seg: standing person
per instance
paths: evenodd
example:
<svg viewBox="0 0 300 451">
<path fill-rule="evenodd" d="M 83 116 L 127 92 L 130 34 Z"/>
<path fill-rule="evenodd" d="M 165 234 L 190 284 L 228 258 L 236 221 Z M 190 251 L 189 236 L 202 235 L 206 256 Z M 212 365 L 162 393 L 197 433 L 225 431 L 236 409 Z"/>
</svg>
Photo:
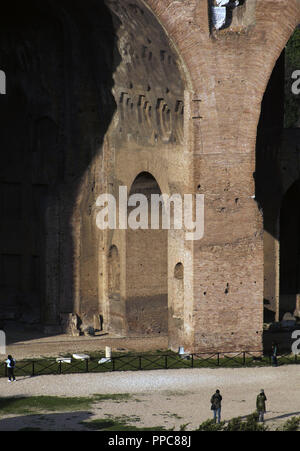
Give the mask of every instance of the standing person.
<svg viewBox="0 0 300 451">
<path fill-rule="evenodd" d="M 259 395 L 257 396 L 256 405 L 257 410 L 259 417 L 258 421 L 260 422 L 264 422 L 264 415 L 266 412 L 266 403 L 267 399 L 263 389 L 262 389 Z"/>
<path fill-rule="evenodd" d="M 6 363 L 8 372 L 8 382 L 16 381 L 15 374 L 14 376 L 14 371 L 16 363 L 16 360 L 10 355 L 8 355 L 8 357 L 5 363 Z"/>
<path fill-rule="evenodd" d="M 272 362 L 273 366 L 278 366 L 278 362 L 277 358 L 278 354 L 278 344 L 275 342 L 273 342 L 272 345 Z"/>
<path fill-rule="evenodd" d="M 218 418 L 218 423 L 222 422 L 221 421 L 221 405 L 222 397 L 219 390 L 216 390 L 216 392 L 211 398 L 211 410 L 215 411 L 214 412 L 214 422 L 216 423 Z"/>
</svg>

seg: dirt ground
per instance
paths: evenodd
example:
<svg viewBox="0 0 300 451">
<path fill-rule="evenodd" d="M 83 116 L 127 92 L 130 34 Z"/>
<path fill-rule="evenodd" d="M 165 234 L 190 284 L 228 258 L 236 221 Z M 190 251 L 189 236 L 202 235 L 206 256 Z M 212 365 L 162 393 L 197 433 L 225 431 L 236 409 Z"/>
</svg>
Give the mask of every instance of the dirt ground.
<svg viewBox="0 0 300 451">
<path fill-rule="evenodd" d="M 246 416 L 254 411 L 256 396 L 261 388 L 264 388 L 268 399 L 267 408 L 266 423 L 273 429 L 291 417 L 300 415 L 300 375 L 298 366 L 283 366 L 278 368 L 204 369 L 163 370 L 140 372 L 46 376 L 20 379 L 15 383 L 9 385 L 5 379 L 0 379 L 0 392 L 2 397 L 42 395 L 73 396 L 91 396 L 97 394 L 129 393 L 130 397 L 122 401 L 110 400 L 100 402 L 87 412 L 76 412 L 23 416 L 8 416 L 0 419 L 0 430 L 18 430 L 25 427 L 38 427 L 48 430 L 84 430 L 83 421 L 121 417 L 126 416 L 128 423 L 137 426 L 174 428 L 179 431 L 181 425 L 189 423 L 186 430 L 193 430 L 202 422 L 211 417 L 210 404 L 210 397 L 218 387 L 223 397 L 222 417 L 225 421 L 237 416 Z"/>
<path fill-rule="evenodd" d="M 24 416 L 9 415 L 0 419 L 0 430 L 18 430 L 24 428 L 39 428 L 47 430 L 87 430 L 82 422 L 96 419 L 125 418 L 128 423 L 138 427 L 162 427 L 180 429 L 181 425 L 188 424 L 187 430 L 194 430 L 202 422 L 211 417 L 210 398 L 218 387 L 221 391 L 223 398 L 222 417 L 226 420 L 239 416 L 246 416 L 254 411 L 256 397 L 261 388 L 264 388 L 268 399 L 266 421 L 269 426 L 273 429 L 293 416 L 300 416 L 300 381 L 299 366 L 292 365 L 275 368 L 199 369 L 163 370 L 139 372 L 46 376 L 31 378 L 22 378 L 13 384 L 8 384 L 7 379 L 0 379 L 0 397 L 44 395 L 61 396 L 92 396 L 96 394 L 130 394 L 129 398 L 121 401 L 111 400 L 99 402 L 86 412 L 49 413 Z M 72 337 L 65 335 L 44 337 L 37 334 L 14 330 L 8 333 L 8 341 L 7 352 L 15 356 L 17 360 L 35 357 L 54 357 L 68 353 L 101 351 L 108 345 L 115 351 L 151 351 L 167 349 L 167 337 L 126 338 L 103 334 L 96 337 Z"/>
<path fill-rule="evenodd" d="M 7 331 L 7 354 L 11 354 L 18 360 L 27 358 L 52 357 L 57 357 L 61 355 L 87 352 L 104 351 L 106 346 L 111 347 L 113 352 L 120 351 L 126 352 L 131 351 L 140 352 L 162 350 L 168 349 L 168 340 L 166 336 L 153 336 L 142 338 L 126 338 L 104 333 L 100 333 L 93 337 L 86 336 L 74 337 L 67 335 L 42 336 L 37 332 L 18 330 L 15 328 Z"/>
</svg>

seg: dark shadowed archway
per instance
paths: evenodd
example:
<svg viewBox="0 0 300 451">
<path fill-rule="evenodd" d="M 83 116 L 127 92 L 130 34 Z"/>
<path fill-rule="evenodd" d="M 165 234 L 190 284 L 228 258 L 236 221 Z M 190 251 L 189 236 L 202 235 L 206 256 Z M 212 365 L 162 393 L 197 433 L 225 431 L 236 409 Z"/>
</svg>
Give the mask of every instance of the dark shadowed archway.
<svg viewBox="0 0 300 451">
<path fill-rule="evenodd" d="M 280 308 L 282 313 L 289 312 L 292 314 L 299 309 L 300 285 L 300 210 L 299 206 L 300 196 L 300 181 L 298 180 L 291 187 L 284 196 L 282 204 L 280 220 Z"/>
<path fill-rule="evenodd" d="M 74 312 L 79 301 L 77 291 L 79 225 L 77 212 L 81 178 L 88 170 L 96 155 L 101 155 L 104 137 L 113 116 L 116 106 L 111 91 L 113 84 L 113 74 L 118 61 L 118 53 L 115 48 L 115 35 L 112 16 L 107 7 L 101 2 L 91 0 L 74 2 L 53 0 L 42 2 L 30 0 L 25 2 L 15 1 L 1 5 L 0 28 L 0 68 L 5 71 L 7 83 L 7 94 L 0 96 L 1 131 L 0 136 L 1 160 L 0 182 L 1 216 L 0 251 L 0 317 L 3 321 L 16 320 L 28 324 L 44 324 L 49 332 L 54 331 L 59 326 L 61 313 Z M 93 183 L 91 175 L 87 184 L 87 191 L 92 192 Z"/>
<path fill-rule="evenodd" d="M 298 171 L 297 142 L 299 134 L 290 126 L 291 120 L 291 104 L 294 108 L 294 101 L 292 91 L 292 74 L 289 59 L 294 51 L 291 47 L 295 34 L 294 34 L 281 54 L 276 63 L 263 98 L 260 119 L 257 132 L 255 181 L 256 185 L 256 198 L 263 214 L 264 230 L 264 293 L 265 321 L 270 322 L 281 319 L 288 306 L 287 296 L 290 291 L 295 292 L 294 276 L 295 268 L 290 272 L 291 267 L 295 262 L 295 256 L 292 244 L 293 240 L 297 248 L 297 240 L 294 233 L 298 226 L 296 213 L 290 196 L 297 196 L 295 187 L 288 195 L 287 190 L 299 177 Z M 288 272 L 294 281 L 289 289 Z M 290 238 L 287 230 L 290 229 L 291 233 Z"/>
<path fill-rule="evenodd" d="M 95 318 L 104 313 L 104 291 L 108 290 L 108 297 L 116 303 L 122 289 L 122 271 L 116 276 L 123 250 L 118 247 L 111 248 L 112 244 L 97 228 L 94 209 L 98 195 L 103 192 L 111 192 L 117 184 L 116 166 L 121 157 L 127 161 L 129 149 L 137 154 L 130 159 L 140 160 L 140 144 L 144 147 L 152 158 L 154 154 L 167 154 L 163 150 L 180 152 L 183 141 L 184 83 L 179 67 L 179 58 L 160 23 L 143 1 L 105 1 L 94 0 L 71 2 L 67 0 L 47 0 L 43 2 L 29 0 L 25 2 L 13 1 L 1 7 L 0 28 L 0 68 L 6 72 L 7 95 L 0 96 L 1 130 L 0 138 L 1 156 L 0 187 L 1 209 L 0 262 L 0 319 L 19 321 L 25 324 L 43 325 L 47 333 L 59 331 L 71 314 L 80 316 L 82 329 L 94 324 Z M 167 290 L 160 281 L 152 296 L 166 296 Z M 102 277 L 106 267 L 106 258 L 109 262 L 108 280 Z M 120 167 L 126 174 L 130 166 L 122 161 Z M 104 320 L 106 326 L 113 313 L 113 309 Z M 166 330 L 166 325 L 159 327 L 161 331 Z"/>
<path fill-rule="evenodd" d="M 159 230 L 151 230 L 151 207 L 151 195 L 156 194 L 160 195 L 161 191 L 157 182 L 151 174 L 145 172 L 138 175 L 131 188 L 130 195 L 137 194 L 141 194 L 147 197 L 149 208 L 148 212 L 149 226 L 149 230 L 136 230 L 128 229 L 126 234 L 126 316 L 129 334 L 168 334 L 168 231 L 161 228 L 161 224 Z M 135 209 L 131 207 L 131 212 Z"/>
</svg>

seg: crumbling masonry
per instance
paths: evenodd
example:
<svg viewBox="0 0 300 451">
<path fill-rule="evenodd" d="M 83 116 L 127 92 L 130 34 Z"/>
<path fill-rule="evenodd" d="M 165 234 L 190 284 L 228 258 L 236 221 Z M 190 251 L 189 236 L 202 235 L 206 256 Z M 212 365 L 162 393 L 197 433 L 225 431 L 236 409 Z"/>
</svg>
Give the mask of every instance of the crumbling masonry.
<svg viewBox="0 0 300 451">
<path fill-rule="evenodd" d="M 1 212 L 0 255 L 0 319 L 43 324 L 46 331 L 77 329 L 75 313 L 84 327 L 92 326 L 126 336 L 168 334 L 170 348 L 177 350 L 180 345 L 189 351 L 261 350 L 264 308 L 276 319 L 282 311 L 295 311 L 299 287 L 284 279 L 287 286 L 280 301 L 279 226 L 282 201 L 287 211 L 300 193 L 297 145 L 300 140 L 298 129 L 292 135 L 282 134 L 282 51 L 300 20 L 300 0 L 245 0 L 228 10 L 224 27 L 215 29 L 211 2 L 207 0 L 59 0 L 25 0 L 17 6 L 1 5 L 0 28 L 0 69 L 6 73 L 6 95 L 0 95 L 0 137 L 1 159 L 0 180 Z M 185 241 L 183 231 L 143 231 L 121 230 L 101 232 L 96 226 L 96 199 L 102 193 L 118 194 L 119 185 L 127 186 L 129 192 L 179 194 L 205 194 L 205 235 L 201 241 Z M 292 220 L 284 216 L 281 222 L 286 231 Z M 285 261 L 290 261 L 290 254 L 286 251 Z"/>
</svg>

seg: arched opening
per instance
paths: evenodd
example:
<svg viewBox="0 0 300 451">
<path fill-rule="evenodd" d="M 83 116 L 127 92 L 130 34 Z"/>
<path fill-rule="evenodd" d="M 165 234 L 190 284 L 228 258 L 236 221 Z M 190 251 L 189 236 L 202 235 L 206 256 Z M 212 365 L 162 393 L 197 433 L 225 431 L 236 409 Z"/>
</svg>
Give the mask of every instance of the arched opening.
<svg viewBox="0 0 300 451">
<path fill-rule="evenodd" d="M 148 202 L 148 212 L 149 228 L 136 230 L 128 229 L 126 232 L 126 316 L 128 331 L 129 334 L 133 335 L 168 334 L 168 231 L 161 228 L 157 230 L 151 230 L 150 226 L 151 216 L 151 194 L 161 194 L 160 188 L 155 178 L 150 173 L 144 172 L 137 176 L 131 188 L 130 195 L 137 194 L 141 194 L 145 196 Z M 129 211 L 129 216 L 133 212 L 134 206 Z"/>
<path fill-rule="evenodd" d="M 300 178 L 298 167 L 298 154 L 300 135 L 297 125 L 300 118 L 300 100 L 293 94 L 292 86 L 294 82 L 293 75 L 294 71 L 300 68 L 300 31 L 298 26 L 294 33 L 281 54 L 275 66 L 269 81 L 263 100 L 257 136 L 255 181 L 256 185 L 256 199 L 262 211 L 264 224 L 264 322 L 269 323 L 282 319 L 288 305 L 287 296 L 290 291 L 295 292 L 295 267 L 291 275 L 293 282 L 289 279 L 288 272 L 295 263 L 295 252 L 292 248 L 292 241 L 297 246 L 295 235 L 298 226 L 297 219 L 298 213 L 293 214 L 292 205 L 295 211 L 297 192 L 296 186 L 287 194 L 289 187 Z M 288 236 L 290 231 L 294 238 Z"/>
<path fill-rule="evenodd" d="M 300 210 L 299 206 L 300 194 L 300 181 L 296 181 L 284 196 L 281 209 L 280 228 L 280 309 L 282 314 L 289 312 L 292 314 L 299 309 L 300 283 Z"/>
</svg>

